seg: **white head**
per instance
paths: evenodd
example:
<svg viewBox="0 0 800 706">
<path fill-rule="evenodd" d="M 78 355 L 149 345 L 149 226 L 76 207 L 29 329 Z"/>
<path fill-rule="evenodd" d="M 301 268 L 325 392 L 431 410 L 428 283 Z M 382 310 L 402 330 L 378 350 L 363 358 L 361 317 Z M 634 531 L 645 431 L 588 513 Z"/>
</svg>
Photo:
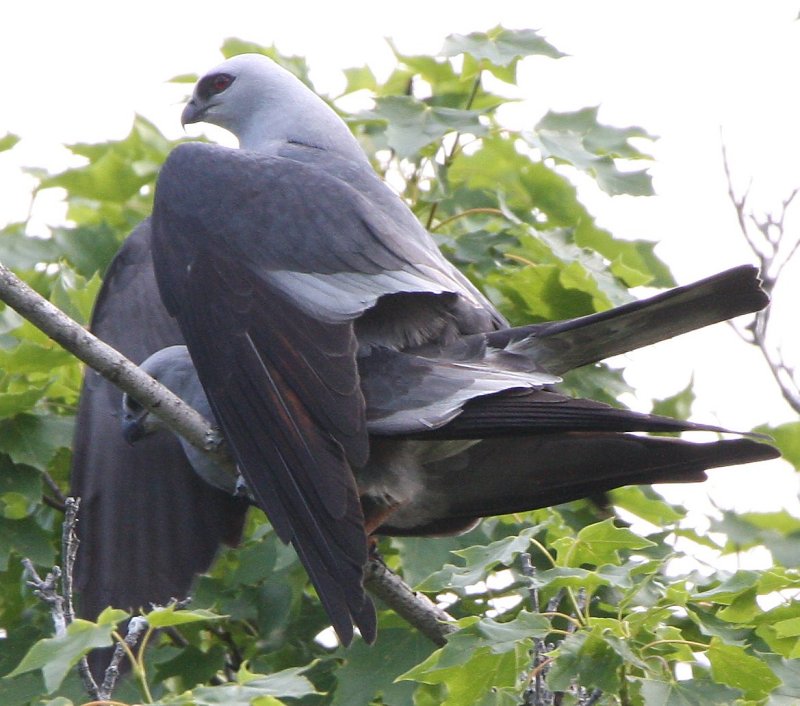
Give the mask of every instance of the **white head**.
<svg viewBox="0 0 800 706">
<path fill-rule="evenodd" d="M 363 153 L 347 127 L 331 108 L 296 77 L 265 56 L 258 54 L 242 54 L 229 59 L 210 70 L 196 84 L 192 97 L 182 113 L 182 124 L 206 122 L 225 128 L 239 138 L 240 148 L 258 151 L 270 151 L 278 143 L 294 142 L 341 153 L 347 156 L 364 158 Z"/>
</svg>

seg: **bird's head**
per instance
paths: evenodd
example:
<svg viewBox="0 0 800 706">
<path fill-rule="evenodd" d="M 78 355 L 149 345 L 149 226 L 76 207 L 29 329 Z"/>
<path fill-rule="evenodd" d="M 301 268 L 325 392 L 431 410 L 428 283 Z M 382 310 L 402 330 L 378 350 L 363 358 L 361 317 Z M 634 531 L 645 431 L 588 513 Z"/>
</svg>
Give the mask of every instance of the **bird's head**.
<svg viewBox="0 0 800 706">
<path fill-rule="evenodd" d="M 122 405 L 121 424 L 123 436 L 128 443 L 132 445 L 143 438 L 155 432 L 159 427 L 157 423 L 157 418 L 152 416 L 147 409 L 131 396 L 124 392 L 122 400 Z"/>
<path fill-rule="evenodd" d="M 216 66 L 199 79 L 180 119 L 183 125 L 201 122 L 213 124 L 228 130 L 239 139 L 240 148 L 258 151 L 269 151 L 269 147 L 277 143 L 291 142 L 363 157 L 363 153 L 345 124 L 331 108 L 298 78 L 269 58 L 260 54 L 250 53 L 235 56 Z"/>
<path fill-rule="evenodd" d="M 207 400 L 198 379 L 186 346 L 177 345 L 164 348 L 151 355 L 139 365 L 141 369 L 180 397 L 207 417 L 210 413 Z M 122 401 L 121 418 L 122 433 L 127 442 L 131 444 L 165 427 L 160 419 L 127 393 L 123 393 Z"/>
</svg>

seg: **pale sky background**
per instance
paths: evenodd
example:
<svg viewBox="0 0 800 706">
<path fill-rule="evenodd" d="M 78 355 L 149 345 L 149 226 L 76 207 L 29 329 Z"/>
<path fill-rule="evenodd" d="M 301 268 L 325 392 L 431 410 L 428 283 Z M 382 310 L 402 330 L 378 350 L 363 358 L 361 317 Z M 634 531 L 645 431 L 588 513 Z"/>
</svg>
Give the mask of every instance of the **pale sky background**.
<svg viewBox="0 0 800 706">
<path fill-rule="evenodd" d="M 600 222 L 618 236 L 651 239 L 681 284 L 754 259 L 739 233 L 726 191 L 721 159 L 721 134 L 739 187 L 752 180 L 752 206 L 773 211 L 800 181 L 800 101 L 797 90 L 800 47 L 799 3 L 780 0 L 608 0 L 533 0 L 364 2 L 360 0 L 208 3 L 177 0 L 121 3 L 97 0 L 48 1 L 6 0 L 0 29 L 0 62 L 6 72 L 0 97 L 0 136 L 12 131 L 24 139 L 13 151 L 0 154 L 0 224 L 26 217 L 31 182 L 18 171 L 20 165 L 62 168 L 71 163 L 63 143 L 121 138 L 129 131 L 134 111 L 146 116 L 173 138 L 179 135 L 180 102 L 188 89 L 165 83 L 175 74 L 203 72 L 218 62 L 221 42 L 230 35 L 278 46 L 282 52 L 306 55 L 320 89 L 334 92 L 344 84 L 340 69 L 367 63 L 382 77 L 393 64 L 385 38 L 390 36 L 404 53 L 434 53 L 448 34 L 484 30 L 499 24 L 509 28 L 535 28 L 570 57 L 556 61 L 536 57 L 520 65 L 520 97 L 525 99 L 512 118 L 520 126 L 533 126 L 547 109 L 568 110 L 600 104 L 600 121 L 618 126 L 639 125 L 661 138 L 650 150 L 656 159 L 652 166 L 657 198 L 608 197 L 581 179 L 581 197 Z M 625 357 L 629 378 L 645 398 L 666 396 L 682 389 L 694 373 L 696 418 L 741 430 L 763 422 L 778 423 L 796 419 L 779 394 L 762 360 L 722 325 Z M 778 461 L 734 471 L 717 471 L 705 487 L 719 505 L 764 511 L 787 506 L 799 513 L 797 476 Z M 775 305 L 781 339 L 788 359 L 798 361 L 800 350 L 796 311 L 800 286 L 786 283 L 777 293 Z M 56 192 L 37 199 L 35 233 L 62 217 Z M 695 494 L 676 489 L 669 496 L 677 500 Z M 795 282 L 800 274 L 800 261 L 794 267 Z"/>
</svg>

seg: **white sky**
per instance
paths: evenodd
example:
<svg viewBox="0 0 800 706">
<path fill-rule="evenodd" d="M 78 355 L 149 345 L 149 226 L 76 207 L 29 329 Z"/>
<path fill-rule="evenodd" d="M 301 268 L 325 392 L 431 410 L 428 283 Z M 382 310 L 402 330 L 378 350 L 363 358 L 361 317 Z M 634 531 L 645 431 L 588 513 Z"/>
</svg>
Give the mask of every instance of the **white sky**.
<svg viewBox="0 0 800 706">
<path fill-rule="evenodd" d="M 63 168 L 68 162 L 62 143 L 120 138 L 128 132 L 135 111 L 149 118 L 170 136 L 179 136 L 179 102 L 187 89 L 165 83 L 175 74 L 204 71 L 219 61 L 218 49 L 225 37 L 236 36 L 306 56 L 322 89 L 341 87 L 340 68 L 368 63 L 381 75 L 393 64 L 384 37 L 391 37 L 405 53 L 435 53 L 448 33 L 488 29 L 499 23 L 510 28 L 535 27 L 570 57 L 557 61 L 535 58 L 521 65 L 521 94 L 526 100 L 513 119 L 531 127 L 546 109 L 568 110 L 598 104 L 603 123 L 640 126 L 661 137 L 652 150 L 656 198 L 607 197 L 589 185 L 581 195 L 600 222 L 618 235 L 659 241 L 658 252 L 682 284 L 752 259 L 739 233 L 727 196 L 720 158 L 721 130 L 740 186 L 753 179 L 753 206 L 770 211 L 800 182 L 800 141 L 797 134 L 800 116 L 796 74 L 800 63 L 800 27 L 797 3 L 783 0 L 649 0 L 479 0 L 407 0 L 385 3 L 356 0 L 283 2 L 231 0 L 221 3 L 141 0 L 137 2 L 12 0 L 4 2 L 0 30 L 0 65 L 7 67 L 0 98 L 0 136 L 13 131 L 24 139 L 11 153 L 0 153 L 0 224 L 26 216 L 30 182 L 17 171 L 20 165 Z M 721 326 L 627 357 L 630 380 L 647 396 L 660 397 L 679 391 L 695 373 L 696 417 L 735 428 L 796 418 L 782 401 L 760 357 Z M 737 508 L 767 510 L 790 503 L 797 495 L 797 479 L 772 462 L 754 470 L 716 472 L 709 486 L 719 504 L 728 505 L 737 494 Z M 800 358 L 795 308 L 800 292 L 796 285 L 779 290 L 775 303 L 782 341 L 790 358 Z M 59 218 L 55 194 L 36 203 L 44 222 Z M 767 493 L 733 492 L 751 484 L 754 472 Z"/>
</svg>

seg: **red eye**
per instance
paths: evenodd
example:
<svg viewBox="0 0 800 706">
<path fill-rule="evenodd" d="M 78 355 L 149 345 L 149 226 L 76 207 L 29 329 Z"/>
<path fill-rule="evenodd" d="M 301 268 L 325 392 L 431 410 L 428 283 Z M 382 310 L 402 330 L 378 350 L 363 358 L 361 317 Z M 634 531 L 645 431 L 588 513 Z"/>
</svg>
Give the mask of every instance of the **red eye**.
<svg viewBox="0 0 800 706">
<path fill-rule="evenodd" d="M 198 98 L 202 101 L 207 101 L 213 96 L 222 93 L 230 87 L 235 80 L 234 76 L 224 73 L 220 73 L 212 75 L 208 75 L 202 78 L 198 84 L 196 91 Z"/>
<path fill-rule="evenodd" d="M 213 78 L 213 90 L 218 93 L 224 91 L 231 83 L 231 77 L 226 75 L 219 75 Z"/>
</svg>

